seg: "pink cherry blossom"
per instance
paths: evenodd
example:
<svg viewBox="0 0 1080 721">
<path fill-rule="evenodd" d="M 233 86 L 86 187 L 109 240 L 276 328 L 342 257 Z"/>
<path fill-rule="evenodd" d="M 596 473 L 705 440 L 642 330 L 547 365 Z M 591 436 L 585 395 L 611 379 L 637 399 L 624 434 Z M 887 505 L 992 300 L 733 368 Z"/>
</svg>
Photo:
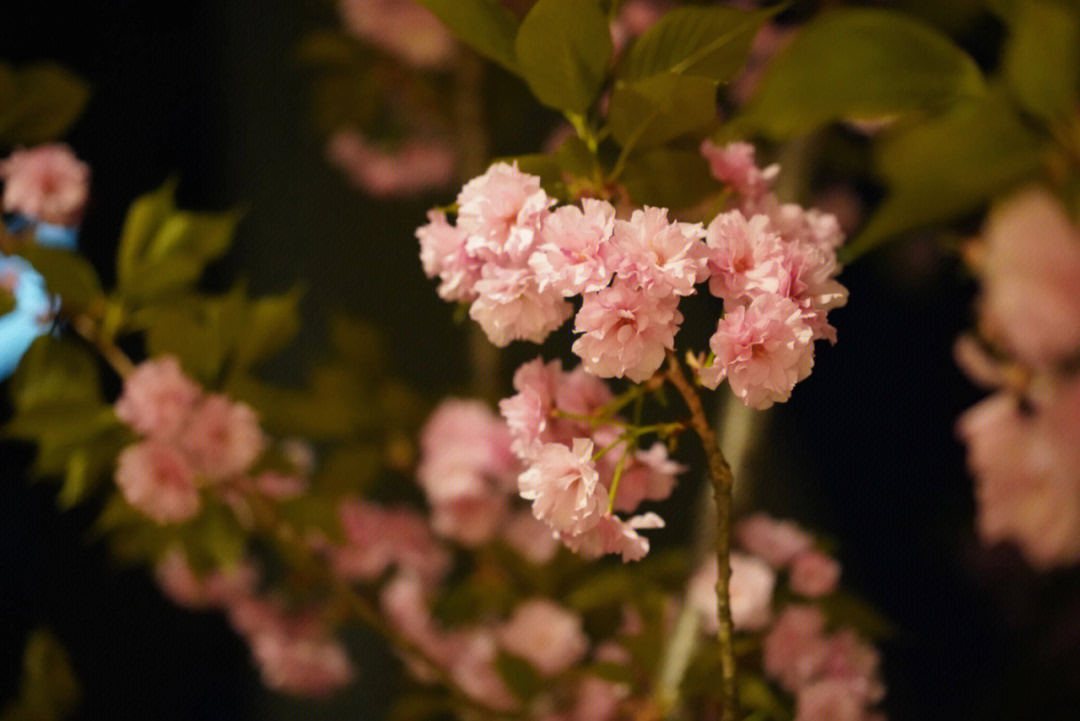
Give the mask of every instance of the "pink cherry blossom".
<svg viewBox="0 0 1080 721">
<path fill-rule="evenodd" d="M 841 573 L 840 565 L 836 560 L 819 551 L 811 550 L 803 552 L 796 556 L 792 564 L 789 581 L 792 591 L 808 598 L 818 598 L 829 595 L 836 590 Z"/>
<path fill-rule="evenodd" d="M 787 607 L 764 639 L 762 650 L 762 659 L 764 670 L 779 681 L 788 691 L 796 691 L 822 672 L 829 656 L 829 645 L 823 635 L 825 619 L 820 610 L 813 606 L 796 606 Z"/>
<path fill-rule="evenodd" d="M 457 198 L 458 210 L 457 227 L 468 233 L 467 250 L 485 262 L 495 262 L 506 268 L 523 268 L 535 246 L 541 224 L 554 201 L 541 189 L 539 177 L 520 172 L 516 164 L 496 163 L 491 166 L 486 173 L 471 180 L 463 187 Z"/>
<path fill-rule="evenodd" d="M 506 525 L 504 532 L 504 539 L 508 546 L 531 563 L 535 565 L 542 565 L 553 559 L 559 547 L 558 541 L 551 528 L 537 519 L 529 512 L 520 512 L 514 514 Z"/>
<path fill-rule="evenodd" d="M 738 630 L 756 631 L 765 628 L 773 618 L 771 607 L 776 575 L 771 567 L 758 558 L 735 551 L 730 554 L 731 573 L 729 590 L 733 627 Z M 703 629 L 707 634 L 715 634 L 719 626 L 717 593 L 716 588 L 718 573 L 717 559 L 713 557 L 702 566 L 690 581 L 687 591 L 687 604 L 701 614 Z"/>
<path fill-rule="evenodd" d="M 183 372 L 177 359 L 172 356 L 163 356 L 140 363 L 124 381 L 123 390 L 114 407 L 117 417 L 141 434 L 156 438 L 167 439 L 175 435 L 187 420 L 202 394 L 200 386 Z"/>
<path fill-rule="evenodd" d="M 587 439 L 575 439 L 572 449 L 558 443 L 545 444 L 541 447 L 534 462 L 519 477 L 520 496 L 533 502 L 533 514 L 558 532 L 573 535 L 579 535 L 594 528 L 603 516 L 608 500 L 604 487 L 600 483 L 594 459 L 594 443 Z"/>
<path fill-rule="evenodd" d="M 511 449 L 511 437 L 509 428 L 484 402 L 475 400 L 447 399 L 440 404 L 427 420 L 420 436 L 421 459 L 417 471 L 417 479 L 431 504 L 435 504 L 465 496 L 487 495 L 489 482 L 514 491 L 518 462 Z"/>
<path fill-rule="evenodd" d="M 368 41 L 408 63 L 419 67 L 439 69 L 451 60 L 456 50 L 456 44 L 446 27 L 429 11 L 413 0 L 339 0 L 338 9 L 347 30 L 358 37 Z"/>
<path fill-rule="evenodd" d="M 549 430 L 552 424 L 551 414 L 555 407 L 554 402 L 555 385 L 562 374 L 561 361 L 555 360 L 547 364 L 539 357 L 520 366 L 515 372 L 513 379 L 513 387 L 518 393 L 499 402 L 500 412 L 507 422 L 513 440 L 512 449 L 520 457 L 527 459 L 533 457 L 540 444 L 555 440 Z"/>
<path fill-rule="evenodd" d="M 321 698 L 327 696 L 349 684 L 354 680 L 356 673 L 348 656 L 340 642 L 332 638 L 272 633 L 260 633 L 251 638 L 252 654 L 260 670 L 263 681 L 269 688 L 298 696 Z"/>
<path fill-rule="evenodd" d="M 653 375 L 663 362 L 666 351 L 674 349 L 674 337 L 683 319 L 678 309 L 679 296 L 671 295 L 661 298 L 641 292 L 620 281 L 616 281 L 613 285 L 594 294 L 586 294 L 575 321 L 575 332 L 583 334 L 574 342 L 572 350 L 582 359 L 585 370 L 600 377 L 627 377 L 636 382 L 643 382 Z"/>
<path fill-rule="evenodd" d="M 1080 351 L 1080 232 L 1058 199 L 1043 188 L 1029 188 L 1008 199 L 992 212 L 983 231 L 986 244 L 981 303 L 985 326 L 998 336 L 1009 351 L 1025 362 L 1038 368 L 1049 367 Z"/>
<path fill-rule="evenodd" d="M 188 424 L 180 438 L 181 446 L 191 458 L 193 467 L 200 473 L 212 480 L 223 479 L 246 472 L 262 453 L 266 445 L 266 439 L 259 426 L 257 413 L 244 403 L 235 403 L 222 394 L 207 396 L 194 411 Z"/>
<path fill-rule="evenodd" d="M 498 629 L 498 640 L 508 652 L 526 660 L 543 675 L 552 676 L 565 670 L 581 660 L 589 648 L 589 640 L 583 630 L 581 617 L 547 599 L 530 599 L 515 607 L 512 617 Z"/>
<path fill-rule="evenodd" d="M 173 546 L 168 549 L 155 566 L 155 577 L 164 594 L 178 605 L 192 610 L 223 607 L 252 592 L 257 580 L 257 570 L 249 563 L 240 563 L 226 569 L 216 569 L 199 577 L 191 567 L 186 554 L 180 546 Z"/>
<path fill-rule="evenodd" d="M 147 440 L 127 447 L 121 452 L 117 460 L 116 483 L 127 502 L 135 508 L 159 524 L 174 523 L 188 520 L 197 515 L 202 506 L 193 470 L 183 455 L 172 445 L 156 440 Z"/>
<path fill-rule="evenodd" d="M 710 140 L 702 142 L 700 152 L 709 163 L 711 175 L 718 180 L 733 187 L 738 193 L 750 199 L 756 199 L 768 192 L 774 180 L 779 173 L 779 166 L 774 164 L 762 170 L 757 167 L 754 160 L 755 148 L 750 143 L 736 142 L 720 147 Z"/>
<path fill-rule="evenodd" d="M 469 696 L 495 710 L 506 711 L 516 708 L 518 703 L 503 681 L 495 666 L 498 652 L 498 646 L 494 632 L 485 628 L 475 628 L 450 634 L 447 638 L 447 663 L 450 675 L 455 683 Z"/>
<path fill-rule="evenodd" d="M 573 306 L 564 300 L 560 294 L 551 287 L 542 292 L 531 269 L 507 269 L 489 264 L 482 268 L 481 278 L 473 285 L 478 297 L 470 308 L 469 314 L 481 327 L 494 345 L 502 348 L 515 340 L 525 340 L 540 344 L 553 331 L 563 324 L 573 313 Z"/>
<path fill-rule="evenodd" d="M 765 215 L 755 215 L 749 220 L 738 209 L 716 215 L 707 228 L 706 243 L 708 250 L 709 289 L 713 295 L 731 302 L 738 302 L 746 297 L 749 283 L 747 273 L 770 257 L 779 253 L 781 242 L 779 235 L 771 229 L 770 220 Z"/>
<path fill-rule="evenodd" d="M 631 517 L 625 521 L 611 514 L 603 515 L 593 527 L 587 531 L 577 534 L 562 533 L 560 537 L 567 548 L 587 559 L 594 559 L 607 554 L 619 554 L 623 562 L 636 561 L 646 556 L 650 548 L 649 540 L 636 532 L 640 530 L 664 528 L 664 521 L 656 514 L 652 512 Z"/>
<path fill-rule="evenodd" d="M 339 505 L 338 518 L 347 543 L 332 549 L 332 561 L 336 573 L 345 578 L 360 580 L 375 580 L 388 568 L 395 565 L 409 570 L 428 583 L 433 583 L 442 577 L 448 569 L 451 560 L 448 552 L 436 543 L 424 519 L 413 511 L 402 508 L 386 509 L 361 499 L 348 498 Z"/>
<path fill-rule="evenodd" d="M 495 538 L 503 528 L 508 516 L 509 500 L 507 496 L 490 489 L 486 494 L 457 497 L 437 504 L 432 508 L 431 524 L 436 533 L 443 537 L 457 542 L 467 547 L 477 547 Z"/>
<path fill-rule="evenodd" d="M 447 222 L 445 214 L 439 211 L 428 211 L 429 222 L 417 229 L 416 234 L 421 246 L 420 257 L 425 274 L 430 278 L 439 277 L 438 295 L 445 301 L 470 303 L 476 299 L 475 283 L 480 277 L 482 263 L 466 251 L 467 234 Z"/>
<path fill-rule="evenodd" d="M 750 408 L 763 409 L 789 398 L 795 385 L 809 375 L 813 365 L 813 330 L 804 322 L 800 308 L 790 299 L 773 295 L 760 295 L 748 306 L 739 306 L 731 310 L 718 323 L 717 331 L 710 340 L 710 347 L 716 357 L 713 366 L 699 370 L 700 381 L 707 387 L 714 388 L 726 377 L 736 396 Z"/>
<path fill-rule="evenodd" d="M 657 441 L 647 450 L 636 450 L 625 466 L 616 492 L 614 508 L 622 512 L 632 513 L 644 500 L 661 501 L 670 496 L 676 483 L 676 476 L 685 471 L 686 467 L 670 459 L 666 445 Z M 605 460 L 614 454 L 609 452 Z"/>
<path fill-rule="evenodd" d="M 708 277 L 707 262 L 707 249 L 701 241 L 706 235 L 701 225 L 668 221 L 667 209 L 650 207 L 633 211 L 629 221 L 616 220 L 612 240 L 618 254 L 618 276 L 632 285 L 638 286 L 651 296 L 664 299 L 670 295 L 685 296 L 694 293 L 694 286 Z"/>
<path fill-rule="evenodd" d="M 792 522 L 776 520 L 763 513 L 756 513 L 737 523 L 735 535 L 741 546 L 753 555 L 763 558 L 775 568 L 780 569 L 785 567 L 799 554 L 810 550 L 813 546 L 813 538 Z"/>
<path fill-rule="evenodd" d="M 76 226 L 81 221 L 89 193 L 90 171 L 86 164 L 78 160 L 69 147 L 63 144 L 46 144 L 30 149 L 15 150 L 7 159 L 0 161 L 0 178 L 4 181 L 3 212 L 17 213 L 39 222 L 65 226 Z"/>
<path fill-rule="evenodd" d="M 564 297 L 600 290 L 608 284 L 613 272 L 614 250 L 610 244 L 616 221 L 614 207 L 606 201 L 584 198 L 581 208 L 571 205 L 559 207 L 544 220 L 536 250 L 529 258 L 529 265 L 535 272 L 541 292 L 551 286 Z"/>
<path fill-rule="evenodd" d="M 374 197 L 381 198 L 416 194 L 422 191 L 447 185 L 454 177 L 457 158 L 452 148 L 442 143 L 411 137 L 393 152 L 382 149 L 356 131 L 342 130 L 334 134 L 328 141 L 326 155 L 329 162 L 343 172 L 352 184 Z"/>
<path fill-rule="evenodd" d="M 800 688 L 796 696 L 796 710 L 795 721 L 863 721 L 865 717 L 864 701 L 854 691 L 850 685 L 840 680 L 828 678 Z"/>
</svg>

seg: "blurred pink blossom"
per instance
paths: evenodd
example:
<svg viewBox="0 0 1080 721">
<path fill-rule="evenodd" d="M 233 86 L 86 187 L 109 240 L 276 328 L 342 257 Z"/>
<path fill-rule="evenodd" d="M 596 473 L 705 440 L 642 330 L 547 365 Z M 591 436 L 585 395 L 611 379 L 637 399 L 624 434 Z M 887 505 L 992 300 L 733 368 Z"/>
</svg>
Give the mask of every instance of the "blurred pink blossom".
<svg viewBox="0 0 1080 721">
<path fill-rule="evenodd" d="M 412 0 L 339 0 L 338 8 L 347 30 L 358 37 L 367 41 L 408 63 L 419 67 L 440 69 L 452 59 L 456 45 L 449 31 L 431 12 Z"/>
<path fill-rule="evenodd" d="M 731 572 L 729 591 L 733 626 L 737 630 L 757 631 L 766 627 L 772 619 L 772 600 L 776 577 L 775 571 L 760 559 L 734 550 L 730 556 Z M 715 634 L 719 626 L 717 593 L 718 567 L 717 561 L 714 556 L 702 566 L 691 579 L 687 589 L 687 603 L 701 615 L 703 631 L 709 634 Z"/>
<path fill-rule="evenodd" d="M 191 459 L 194 468 L 209 479 L 218 480 L 231 477 L 246 472 L 262 453 L 268 442 L 260 429 L 256 412 L 245 404 L 234 402 L 224 395 L 215 394 L 206 397 L 194 411 L 180 438 L 181 446 Z"/>
<path fill-rule="evenodd" d="M 4 181 L 3 212 L 17 213 L 39 222 L 71 227 L 80 224 L 89 194 L 90 170 L 86 164 L 78 160 L 70 148 L 63 144 L 47 144 L 28 149 L 15 150 L 7 159 L 0 161 L 0 178 Z"/>
<path fill-rule="evenodd" d="M 811 550 L 803 552 L 796 556 L 792 564 L 789 581 L 792 591 L 808 598 L 818 598 L 829 595 L 836 590 L 841 574 L 840 564 L 834 559 L 820 551 Z"/>
<path fill-rule="evenodd" d="M 750 553 L 765 560 L 778 570 L 784 568 L 799 554 L 809 550 L 813 547 L 813 538 L 794 523 L 789 521 L 777 520 L 763 513 L 756 513 L 740 521 L 735 528 L 735 535 L 740 545 Z"/>
<path fill-rule="evenodd" d="M 439 142 L 410 138 L 394 151 L 383 150 L 357 131 L 340 130 L 329 139 L 326 151 L 328 161 L 342 172 L 355 186 L 375 197 L 382 198 L 416 194 L 429 189 L 444 187 L 455 177 L 457 158 L 452 148 Z"/>
<path fill-rule="evenodd" d="M 589 640 L 583 630 L 581 617 L 547 599 L 538 598 L 524 601 L 515 608 L 511 618 L 498 629 L 498 640 L 508 652 L 526 660 L 543 675 L 550 676 L 560 673 L 581 660 L 589 648 Z"/>
<path fill-rule="evenodd" d="M 124 381 L 122 392 L 115 405 L 116 416 L 141 434 L 160 439 L 172 438 L 184 425 L 202 394 L 200 386 L 183 372 L 177 359 L 172 356 L 164 356 L 141 362 Z"/>
<path fill-rule="evenodd" d="M 183 522 L 197 515 L 201 507 L 201 501 L 193 469 L 183 455 L 173 445 L 157 440 L 146 440 L 126 447 L 117 458 L 116 483 L 127 502 L 142 513 L 160 524 Z"/>
</svg>

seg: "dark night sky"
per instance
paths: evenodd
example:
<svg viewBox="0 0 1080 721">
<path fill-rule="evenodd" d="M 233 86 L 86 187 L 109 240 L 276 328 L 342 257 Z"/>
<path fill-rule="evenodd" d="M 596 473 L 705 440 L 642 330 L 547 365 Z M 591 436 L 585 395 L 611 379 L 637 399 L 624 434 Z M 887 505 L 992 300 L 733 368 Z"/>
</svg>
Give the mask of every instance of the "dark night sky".
<svg viewBox="0 0 1080 721">
<path fill-rule="evenodd" d="M 241 202 L 250 209 L 236 249 L 219 270 L 223 277 L 249 275 L 256 291 L 281 291 L 301 277 L 308 280 L 305 308 L 310 326 L 281 368 L 285 376 L 312 356 L 327 309 L 344 308 L 378 321 L 405 377 L 435 394 L 459 384 L 460 333 L 420 272 L 412 230 L 422 217 L 422 202 L 378 206 L 362 201 L 321 160 L 321 144 L 307 117 L 305 75 L 289 61 L 291 50 L 305 31 L 329 20 L 329 9 L 313 0 L 120 2 L 78 3 L 37 0 L 4 17 L 4 59 L 18 63 L 55 58 L 93 83 L 94 98 L 68 140 L 94 170 L 93 202 L 84 227 L 84 250 L 107 278 L 116 237 L 129 201 L 176 173 L 181 179 L 181 200 L 190 207 L 224 208 Z M 886 647 L 887 707 L 895 720 L 1065 718 L 1077 702 L 1076 677 L 1080 595 L 1073 577 L 1033 578 L 1006 548 L 990 554 L 973 543 L 970 490 L 952 428 L 956 415 L 978 397 L 951 365 L 951 342 L 968 321 L 969 289 L 949 262 L 936 266 L 915 295 L 886 279 L 897 267 L 878 257 L 846 271 L 851 306 L 835 315 L 841 343 L 820 349 L 814 374 L 775 417 L 771 438 L 784 452 L 761 459 L 765 475 L 761 496 L 773 510 L 828 532 L 838 541 L 847 583 L 897 622 L 902 635 Z M 48 624 L 68 647 L 86 690 L 82 719 L 203 719 L 248 717 L 255 678 L 242 644 L 220 618 L 182 612 L 165 602 L 142 572 L 118 569 L 88 533 L 92 515 L 87 509 L 61 515 L 54 507 L 52 486 L 26 484 L 27 452 L 4 446 L 0 550 L 0 692 L 12 697 L 23 639 L 34 626 Z M 1047 656 L 1051 640 L 1072 633 L 1072 655 Z M 1037 635 L 1023 630 L 1037 619 L 1043 626 Z"/>
</svg>

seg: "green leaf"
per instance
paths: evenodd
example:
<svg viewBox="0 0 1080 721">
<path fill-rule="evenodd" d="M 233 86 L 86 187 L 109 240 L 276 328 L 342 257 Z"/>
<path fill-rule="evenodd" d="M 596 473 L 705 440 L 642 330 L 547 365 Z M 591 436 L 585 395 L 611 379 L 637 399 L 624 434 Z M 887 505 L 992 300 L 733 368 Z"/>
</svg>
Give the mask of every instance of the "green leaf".
<svg viewBox="0 0 1080 721">
<path fill-rule="evenodd" d="M 94 356 L 84 345 L 71 339 L 46 335 L 36 339 L 22 359 L 11 381 L 9 389 L 15 408 L 19 413 L 46 406 L 62 406 L 66 404 L 96 404 L 101 402 L 98 368 Z"/>
<path fill-rule="evenodd" d="M 645 204 L 677 209 L 690 207 L 713 193 L 719 192 L 722 188 L 710 174 L 708 164 L 698 152 L 690 150 L 668 149 L 658 149 L 630 157 L 620 178 L 630 195 L 637 204 Z"/>
<path fill-rule="evenodd" d="M 357 444 L 337 449 L 320 464 L 312 484 L 319 493 L 335 498 L 350 495 L 362 495 L 366 492 L 383 468 L 382 451 L 375 445 L 361 445 Z"/>
<path fill-rule="evenodd" d="M 875 150 L 875 165 L 889 192 L 854 241 L 842 250 L 843 258 L 850 260 L 886 240 L 915 229 L 950 220 L 978 209 L 992 197 L 1038 172 L 1041 166 L 1044 147 L 1042 140 L 1024 125 L 1006 101 L 992 96 L 959 104 L 944 115 L 886 134 Z"/>
<path fill-rule="evenodd" d="M 779 139 L 810 131 L 829 122 L 846 119 L 870 119 L 941 108 L 962 97 L 984 95 L 985 82 L 975 62 L 946 36 L 930 26 L 897 12 L 875 9 L 843 9 L 821 14 L 801 31 L 790 47 L 774 61 L 742 114 L 735 119 L 732 132 L 757 131 Z"/>
<path fill-rule="evenodd" d="M 671 73 L 664 73 L 640 80 L 618 84 L 613 92 L 608 117 L 609 126 L 615 140 L 625 148 L 646 148 L 655 147 L 681 135 L 706 131 L 715 121 L 717 116 L 716 101 L 716 82 L 708 78 L 696 76 L 684 76 Z"/>
<path fill-rule="evenodd" d="M 381 373 L 386 365 L 386 353 L 377 329 L 368 323 L 353 317 L 338 314 L 332 317 L 329 328 L 330 342 L 335 351 L 362 377 L 373 376 Z"/>
<path fill-rule="evenodd" d="M 495 661 L 495 668 L 506 685 L 519 699 L 527 702 L 536 696 L 543 688 L 543 681 L 531 664 L 521 658 L 500 651 Z"/>
<path fill-rule="evenodd" d="M 562 171 L 574 178 L 592 179 L 598 174 L 599 170 L 597 159 L 595 155 L 584 141 L 575 135 L 571 135 L 561 144 L 555 154 L 555 159 Z"/>
<path fill-rule="evenodd" d="M 236 339 L 234 361 L 237 367 L 245 369 L 286 347 L 300 329 L 300 317 L 298 304 L 304 290 L 299 286 L 285 294 L 260 298 L 250 303 L 246 309 L 245 320 Z"/>
<path fill-rule="evenodd" d="M 1009 32 L 1003 51 L 1001 73 L 1011 93 L 1025 110 L 1037 116 L 1051 121 L 1063 119 L 1076 110 L 1077 93 L 1080 88 L 1080 12 L 1075 5 L 1069 5 L 1053 0 L 1025 0 L 1021 2 L 1002 3 L 1008 6 L 1003 13 Z"/>
<path fill-rule="evenodd" d="M 33 145 L 58 138 L 72 125 L 82 111 L 89 97 L 89 88 L 83 80 L 57 64 L 44 63 L 13 71 L 8 65 L 0 65 L 0 86 L 7 92 L 0 92 L 0 145 Z"/>
<path fill-rule="evenodd" d="M 514 50 L 514 41 L 517 30 L 517 21 L 513 14 L 497 0 L 417 0 L 417 2 L 427 8 L 441 20 L 457 38 L 477 52 L 512 72 L 517 72 L 516 56 Z"/>
<path fill-rule="evenodd" d="M 607 21 L 596 0 L 539 0 L 523 21 L 517 35 L 514 46 L 520 73 L 538 100 L 545 105 L 569 113 L 583 115 L 595 99 L 603 82 L 612 51 L 610 32 Z"/>
<path fill-rule="evenodd" d="M 85 311 L 97 302 L 104 302 L 104 293 L 96 271 L 86 259 L 73 251 L 34 244 L 27 244 L 17 249 L 17 254 L 25 259 L 44 277 L 46 286 L 50 293 L 59 296 L 62 308 L 71 313 L 79 313 Z"/>
<path fill-rule="evenodd" d="M 175 212 L 175 194 L 177 183 L 176 178 L 170 178 L 159 189 L 139 197 L 133 203 L 124 222 L 117 251 L 117 273 L 118 283 L 123 285 L 131 282 L 137 274 L 142 256 L 157 230 L 168 215 Z"/>
<path fill-rule="evenodd" d="M 639 80 L 654 74 L 668 72 L 706 77 L 718 82 L 727 82 L 741 69 L 746 62 L 753 39 L 759 29 L 780 8 L 752 11 L 721 7 L 681 7 L 668 12 L 633 43 L 620 63 L 617 74 L 622 80 Z"/>
<path fill-rule="evenodd" d="M 758 676 L 746 674 L 741 674 L 737 677 L 739 704 L 743 709 L 757 712 L 762 718 L 773 719 L 780 721 L 790 718 L 791 711 L 784 702 L 781 697 L 764 678 Z"/>
<path fill-rule="evenodd" d="M 509 163 L 516 163 L 520 171 L 539 177 L 541 185 L 548 194 L 559 199 L 569 200 L 568 191 L 562 177 L 562 168 L 553 156 L 538 153 L 502 158 L 498 161 Z"/>
<path fill-rule="evenodd" d="M 73 713 L 79 704 L 81 692 L 67 653 L 55 636 L 46 630 L 38 629 L 31 634 L 24 652 L 19 704 L 28 712 L 29 717 L 51 721 L 60 721 Z"/>
</svg>

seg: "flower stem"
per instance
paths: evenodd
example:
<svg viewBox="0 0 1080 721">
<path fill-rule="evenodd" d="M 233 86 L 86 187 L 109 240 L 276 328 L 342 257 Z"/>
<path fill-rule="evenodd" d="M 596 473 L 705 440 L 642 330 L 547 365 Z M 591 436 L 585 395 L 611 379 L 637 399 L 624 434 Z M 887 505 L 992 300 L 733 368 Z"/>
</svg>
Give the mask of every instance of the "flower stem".
<svg viewBox="0 0 1080 721">
<path fill-rule="evenodd" d="M 722 694 L 721 721 L 735 721 L 739 718 L 738 701 L 736 687 L 736 670 L 730 600 L 730 541 L 733 476 L 730 468 L 721 451 L 712 428 L 704 412 L 699 395 L 687 379 L 676 356 L 669 352 L 667 378 L 680 394 L 691 413 L 691 425 L 701 440 L 708 460 L 709 475 L 717 508 L 716 551 L 718 563 L 718 575 L 717 586 L 719 625 L 718 636 L 721 658 L 721 688 Z"/>
</svg>

